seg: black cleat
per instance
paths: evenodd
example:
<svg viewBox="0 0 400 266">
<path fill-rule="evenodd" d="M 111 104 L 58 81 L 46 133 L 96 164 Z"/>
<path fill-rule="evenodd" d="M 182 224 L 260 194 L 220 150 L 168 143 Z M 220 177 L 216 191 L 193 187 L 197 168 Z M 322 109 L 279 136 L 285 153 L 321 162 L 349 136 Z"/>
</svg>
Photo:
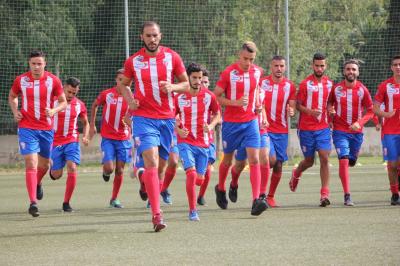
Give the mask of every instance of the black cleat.
<svg viewBox="0 0 400 266">
<path fill-rule="evenodd" d="M 230 200 L 230 201 L 234 203 L 237 202 L 238 194 L 238 187 L 233 187 L 231 184 L 230 186 L 228 195 Z"/>
<path fill-rule="evenodd" d="M 37 200 L 42 200 L 44 194 L 42 184 L 38 184 L 37 187 L 36 196 Z"/>
<path fill-rule="evenodd" d="M 29 214 L 30 214 L 34 217 L 38 217 L 40 214 L 36 203 L 31 203 L 29 208 L 28 210 Z"/>
<path fill-rule="evenodd" d="M 268 205 L 265 199 L 261 198 L 260 198 L 253 200 L 253 203 L 251 211 L 251 215 L 256 216 L 258 216 L 264 212 L 268 207 Z"/>
<path fill-rule="evenodd" d="M 144 201 L 146 201 L 148 199 L 148 195 L 147 192 L 143 191 L 140 189 L 139 192 L 140 198 Z"/>
<path fill-rule="evenodd" d="M 328 198 L 321 198 L 320 201 L 320 205 L 318 206 L 322 207 L 326 207 L 331 204 L 330 203 L 330 202 Z"/>
<path fill-rule="evenodd" d="M 216 202 L 218 206 L 222 209 L 227 209 L 228 203 L 226 196 L 226 191 L 221 191 L 218 189 L 218 185 L 216 185 L 215 188 L 216 198 Z"/>
<path fill-rule="evenodd" d="M 400 198 L 398 193 L 394 194 L 392 194 L 391 201 L 391 205 L 400 205 Z"/>
<path fill-rule="evenodd" d="M 103 173 L 102 176 L 104 181 L 107 182 L 110 180 L 110 175 L 107 175 Z"/>
<path fill-rule="evenodd" d="M 267 199 L 267 195 L 263 193 L 264 194 L 260 194 L 259 199 L 260 199 L 266 202 L 267 206 L 267 208 L 271 207 L 268 205 Z"/>
<path fill-rule="evenodd" d="M 197 203 L 200 205 L 204 206 L 206 203 L 206 202 L 203 196 L 199 196 L 197 199 Z"/>
<path fill-rule="evenodd" d="M 64 212 L 73 212 L 73 210 L 69 203 L 68 202 L 64 202 L 62 208 Z"/>
</svg>

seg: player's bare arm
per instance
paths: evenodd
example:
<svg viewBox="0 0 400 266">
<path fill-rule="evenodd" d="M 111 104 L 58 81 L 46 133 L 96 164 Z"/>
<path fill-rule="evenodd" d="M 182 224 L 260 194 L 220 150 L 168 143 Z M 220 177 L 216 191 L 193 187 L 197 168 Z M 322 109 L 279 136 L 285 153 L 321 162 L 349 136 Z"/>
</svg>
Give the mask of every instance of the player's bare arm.
<svg viewBox="0 0 400 266">
<path fill-rule="evenodd" d="M 117 90 L 118 89 L 119 90 L 124 98 L 128 103 L 129 109 L 133 110 L 137 110 L 135 109 L 139 108 L 139 102 L 136 98 L 135 100 L 132 92 L 130 88 L 132 81 L 130 78 L 123 76 L 122 79 L 121 84 L 116 86 L 118 86 Z"/>
<path fill-rule="evenodd" d="M 231 100 L 226 98 L 224 94 L 224 89 L 223 89 L 218 86 L 216 86 L 213 92 L 217 98 L 217 99 L 221 106 L 238 106 L 236 107 L 244 106 L 248 104 L 248 97 L 246 97 L 244 96 L 237 100 Z"/>
<path fill-rule="evenodd" d="M 22 114 L 18 109 L 18 95 L 16 94 L 11 90 L 10 89 L 8 100 L 9 105 L 12 111 L 13 115 L 15 121 L 18 122 L 23 118 Z"/>
<path fill-rule="evenodd" d="M 302 103 L 297 102 L 296 105 L 296 109 L 300 112 L 316 117 L 317 117 L 322 114 L 322 111 L 318 109 L 314 109 L 308 108 L 301 104 Z"/>
<path fill-rule="evenodd" d="M 98 108 L 97 100 L 94 100 L 94 101 L 91 108 L 90 121 L 89 138 L 92 139 L 93 137 L 97 132 L 96 126 L 95 124 L 95 120 Z"/>
<path fill-rule="evenodd" d="M 218 124 L 222 121 L 221 116 L 220 110 L 214 114 L 213 115 L 211 120 L 209 124 L 205 124 L 204 127 L 204 131 L 207 133 L 213 130 L 217 124 Z"/>
<path fill-rule="evenodd" d="M 287 111 L 289 115 L 289 116 L 293 117 L 295 114 L 296 105 L 296 101 L 294 100 L 289 100 L 289 102 L 287 106 Z"/>
<path fill-rule="evenodd" d="M 55 114 L 65 109 L 66 109 L 67 105 L 67 101 L 65 95 L 65 93 L 62 93 L 58 98 L 58 105 L 54 108 L 50 109 L 46 109 L 46 113 L 48 117 L 53 117 L 54 115 Z"/>
<path fill-rule="evenodd" d="M 174 84 L 171 83 L 166 81 L 161 81 L 159 82 L 160 88 L 164 93 L 168 93 L 175 92 L 180 93 L 189 91 L 189 86 L 188 77 L 186 72 L 185 72 L 178 76 L 177 75 L 178 83 Z"/>
<path fill-rule="evenodd" d="M 82 117 L 81 116 L 80 120 L 83 127 L 83 131 L 82 142 L 86 147 L 89 143 L 89 135 L 90 125 L 89 123 L 88 118 L 86 115 Z"/>
<path fill-rule="evenodd" d="M 394 110 L 390 112 L 386 112 L 380 109 L 380 105 L 382 104 L 378 103 L 375 102 L 373 106 L 373 111 L 377 116 L 385 118 L 389 118 L 394 116 L 396 112 L 396 110 Z"/>
</svg>

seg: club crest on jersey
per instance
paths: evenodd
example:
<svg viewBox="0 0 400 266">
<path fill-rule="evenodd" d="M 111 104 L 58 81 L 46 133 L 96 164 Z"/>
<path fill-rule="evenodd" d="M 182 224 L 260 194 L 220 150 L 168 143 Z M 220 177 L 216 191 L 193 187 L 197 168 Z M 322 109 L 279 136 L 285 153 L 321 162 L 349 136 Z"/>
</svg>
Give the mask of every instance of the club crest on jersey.
<svg viewBox="0 0 400 266">
<path fill-rule="evenodd" d="M 307 90 L 310 92 L 318 92 L 319 89 L 317 85 L 316 87 L 311 80 L 307 82 Z"/>
<path fill-rule="evenodd" d="M 142 62 L 143 58 L 142 56 L 139 56 L 135 58 L 134 63 L 134 68 L 141 69 L 148 69 L 148 62 Z"/>
<path fill-rule="evenodd" d="M 342 87 L 338 87 L 335 91 L 335 95 L 337 98 L 346 97 L 346 92 Z"/>
<path fill-rule="evenodd" d="M 272 88 L 273 89 L 271 85 L 270 86 L 270 82 L 267 78 L 266 80 L 263 80 L 261 85 L 261 89 L 268 92 L 272 92 Z"/>
<path fill-rule="evenodd" d="M 106 96 L 106 102 L 109 104 L 115 104 L 117 103 L 117 99 L 115 99 L 112 93 L 108 93 Z"/>
<path fill-rule="evenodd" d="M 388 90 L 387 88 L 387 93 L 390 95 L 399 94 L 399 88 L 396 88 L 394 84 L 389 83 L 387 86 Z"/>
<path fill-rule="evenodd" d="M 283 89 L 285 93 L 289 93 L 290 89 L 290 84 L 288 83 L 287 82 Z"/>
</svg>

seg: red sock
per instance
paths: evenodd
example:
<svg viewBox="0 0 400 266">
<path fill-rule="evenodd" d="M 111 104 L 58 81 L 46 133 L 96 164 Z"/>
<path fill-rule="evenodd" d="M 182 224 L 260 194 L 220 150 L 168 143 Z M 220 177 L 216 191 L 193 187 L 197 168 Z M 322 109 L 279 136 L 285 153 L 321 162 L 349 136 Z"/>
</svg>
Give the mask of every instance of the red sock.
<svg viewBox="0 0 400 266">
<path fill-rule="evenodd" d="M 294 176 L 295 178 L 299 178 L 301 176 L 302 172 L 299 172 L 298 167 L 294 170 Z"/>
<path fill-rule="evenodd" d="M 250 180 L 252 188 L 252 192 L 253 200 L 259 198 L 260 192 L 261 175 L 260 170 L 260 165 L 258 164 L 250 164 Z"/>
<path fill-rule="evenodd" d="M 340 159 L 339 162 L 339 177 L 340 177 L 344 193 L 346 194 L 350 193 L 349 174 L 349 160 L 347 159 Z"/>
<path fill-rule="evenodd" d="M 218 190 L 222 191 L 226 191 L 225 186 L 226 179 L 229 171 L 230 165 L 226 165 L 222 162 L 221 161 L 219 168 L 219 177 Z"/>
<path fill-rule="evenodd" d="M 400 167 L 398 167 L 397 170 L 397 175 L 400 176 Z"/>
<path fill-rule="evenodd" d="M 160 179 L 159 182 L 159 187 L 160 193 L 162 190 L 162 188 L 164 183 L 164 179 Z"/>
<path fill-rule="evenodd" d="M 145 184 L 148 196 L 151 206 L 153 216 L 160 213 L 160 193 L 159 186 L 158 169 L 155 167 L 151 167 L 149 168 L 145 168 L 145 170 L 142 176 L 142 178 Z"/>
<path fill-rule="evenodd" d="M 35 168 L 28 168 L 30 169 L 26 169 L 26 175 L 25 173 L 26 182 L 26 186 L 28 193 L 30 201 L 31 202 L 36 202 L 37 200 L 36 196 L 37 184 L 37 169 Z"/>
<path fill-rule="evenodd" d="M 261 194 L 266 194 L 269 178 L 270 173 L 270 169 L 269 165 L 260 165 L 261 178 L 260 193 Z"/>
<path fill-rule="evenodd" d="M 77 177 L 77 173 L 75 172 L 71 173 L 68 173 L 66 183 L 66 188 L 64 198 L 64 202 L 68 203 L 70 201 L 71 197 L 76 185 Z"/>
<path fill-rule="evenodd" d="M 48 169 L 41 168 L 37 168 L 37 184 L 41 184 L 42 180 L 44 176 L 47 172 Z"/>
<path fill-rule="evenodd" d="M 202 178 L 201 179 L 198 175 L 195 181 L 196 186 L 201 186 L 202 185 L 204 181 L 204 177 Z"/>
<path fill-rule="evenodd" d="M 328 187 L 322 187 L 320 191 L 321 198 L 329 198 L 329 194 L 330 192 Z"/>
<path fill-rule="evenodd" d="M 189 209 L 192 210 L 196 209 L 196 199 L 195 182 L 197 175 L 196 170 L 192 169 L 186 171 L 186 191 L 189 204 Z"/>
<path fill-rule="evenodd" d="M 274 197 L 275 193 L 280 181 L 282 174 L 282 172 L 273 172 L 271 176 L 271 182 L 269 191 L 268 196 L 270 197 Z"/>
<path fill-rule="evenodd" d="M 392 194 L 398 194 L 399 192 L 399 184 L 396 182 L 395 184 L 391 184 L 390 187 L 390 191 L 391 189 Z"/>
<path fill-rule="evenodd" d="M 170 185 L 172 181 L 176 174 L 176 167 L 167 167 L 166 170 L 164 178 L 164 182 L 161 191 L 167 190 Z"/>
<path fill-rule="evenodd" d="M 123 175 L 122 174 L 120 175 L 115 175 L 113 183 L 113 187 L 111 200 L 113 200 L 117 199 L 122 183 L 123 179 Z"/>
<path fill-rule="evenodd" d="M 231 175 L 232 179 L 230 185 L 231 183 L 231 186 L 236 188 L 237 186 L 238 188 L 238 182 L 240 174 L 239 172 L 238 174 L 235 167 L 232 167 L 231 170 Z"/>
<path fill-rule="evenodd" d="M 205 193 L 209 183 L 211 174 L 211 168 L 212 167 L 208 166 L 206 171 L 203 183 L 200 188 L 199 192 L 199 196 L 204 197 Z"/>
</svg>

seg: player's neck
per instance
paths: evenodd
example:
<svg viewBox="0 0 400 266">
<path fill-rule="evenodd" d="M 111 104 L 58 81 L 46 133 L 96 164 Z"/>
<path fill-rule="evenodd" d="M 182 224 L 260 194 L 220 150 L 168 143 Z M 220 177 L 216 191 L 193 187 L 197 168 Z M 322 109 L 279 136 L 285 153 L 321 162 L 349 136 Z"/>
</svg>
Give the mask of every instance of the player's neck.
<svg viewBox="0 0 400 266">
<path fill-rule="evenodd" d="M 44 76 L 44 72 L 40 74 L 34 74 L 32 71 L 31 73 L 32 77 L 37 80 L 38 79 L 40 79 Z"/>
<path fill-rule="evenodd" d="M 394 75 L 393 77 L 396 84 L 400 84 L 400 76 Z"/>
<path fill-rule="evenodd" d="M 282 82 L 284 80 L 284 76 L 277 78 L 279 77 L 272 76 L 272 78 L 273 82 L 278 84 Z"/>
<path fill-rule="evenodd" d="M 323 76 L 318 77 L 315 75 L 313 75 L 315 79 L 318 83 L 321 83 L 322 77 Z"/>
<path fill-rule="evenodd" d="M 344 80 L 345 82 L 345 87 L 350 88 L 354 88 L 357 82 L 357 80 L 355 80 L 352 82 L 350 82 L 346 80 Z"/>
<path fill-rule="evenodd" d="M 190 88 L 189 92 L 191 96 L 197 96 L 199 93 L 201 89 L 199 88 L 200 89 L 196 89 Z"/>
<path fill-rule="evenodd" d="M 155 56 L 160 52 L 160 48 L 158 46 L 157 50 L 152 52 L 153 51 L 149 51 L 146 47 L 145 49 L 145 53 L 150 56 Z"/>
</svg>

